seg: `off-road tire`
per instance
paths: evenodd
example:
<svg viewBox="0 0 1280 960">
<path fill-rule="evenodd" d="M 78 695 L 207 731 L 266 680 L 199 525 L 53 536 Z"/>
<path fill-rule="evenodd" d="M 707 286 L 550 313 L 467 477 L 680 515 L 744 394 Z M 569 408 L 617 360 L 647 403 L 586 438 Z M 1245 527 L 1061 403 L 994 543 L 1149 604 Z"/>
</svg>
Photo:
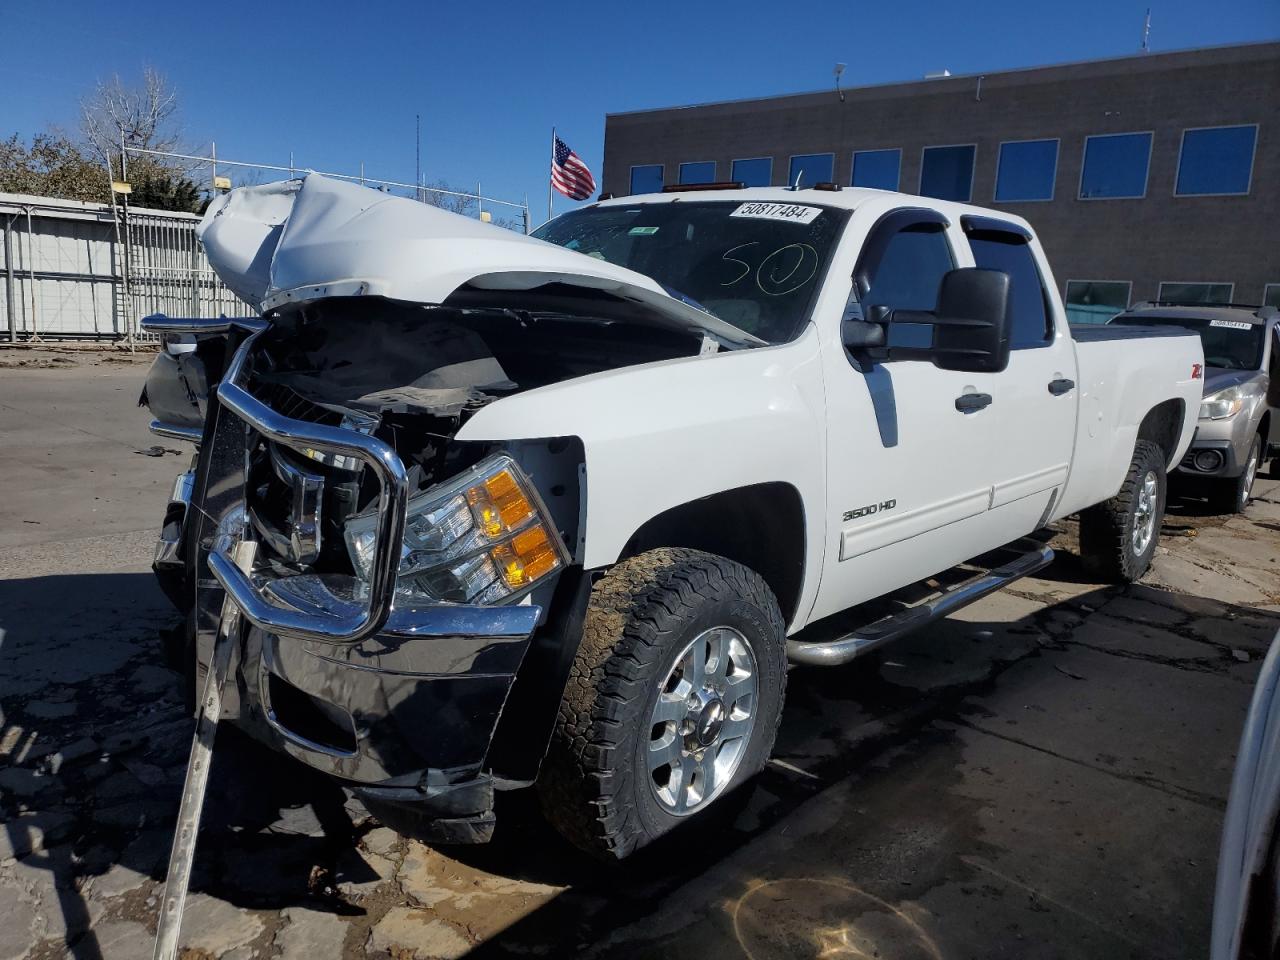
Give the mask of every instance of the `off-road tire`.
<svg viewBox="0 0 1280 960">
<path fill-rule="evenodd" d="M 1252 490 L 1257 473 L 1261 470 L 1262 444 L 1262 436 L 1255 436 L 1239 477 L 1216 480 L 1210 492 L 1210 504 L 1214 512 L 1221 514 L 1234 514 L 1243 513 L 1252 498 Z M 1249 467 L 1251 461 L 1255 465 L 1251 475 Z"/>
<path fill-rule="evenodd" d="M 659 548 L 621 562 L 594 586 L 585 619 L 582 639 L 563 697 L 549 750 L 537 782 L 545 816 L 568 841 L 599 859 L 618 861 L 691 817 L 670 814 L 655 798 L 641 751 L 647 750 L 652 713 L 661 683 L 693 638 L 712 626 L 732 626 L 749 641 L 758 672 L 756 717 L 740 762 L 726 789 L 706 803 L 713 810 L 724 802 L 725 795 L 758 772 L 771 752 L 782 708 L 786 674 L 784 623 L 776 598 L 760 576 L 743 565 L 712 554 L 685 548 Z M 691 818 L 705 817 L 706 810 L 697 810 Z"/>
<path fill-rule="evenodd" d="M 1136 443 L 1133 458 L 1119 492 L 1108 500 L 1087 509 L 1080 514 L 1080 542 L 1082 559 L 1086 568 L 1106 582 L 1126 583 L 1136 581 L 1147 571 L 1155 552 L 1167 499 L 1166 455 L 1161 447 L 1149 441 L 1140 440 Z M 1157 490 L 1153 532 L 1147 545 L 1140 553 L 1135 550 L 1133 535 L 1141 487 L 1148 472 L 1156 476 Z"/>
</svg>

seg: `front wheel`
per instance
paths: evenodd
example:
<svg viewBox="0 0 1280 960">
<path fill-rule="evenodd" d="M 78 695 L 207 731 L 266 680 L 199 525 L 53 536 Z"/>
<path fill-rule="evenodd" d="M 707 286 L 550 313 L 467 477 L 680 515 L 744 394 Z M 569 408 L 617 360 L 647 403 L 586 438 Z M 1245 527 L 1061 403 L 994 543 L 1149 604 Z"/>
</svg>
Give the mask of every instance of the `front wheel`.
<svg viewBox="0 0 1280 960">
<path fill-rule="evenodd" d="M 573 844 L 598 857 L 618 860 L 708 808 L 761 769 L 771 750 L 781 713 L 786 675 L 784 624 L 776 599 L 761 577 L 741 564 L 696 550 L 663 548 L 621 562 L 593 588 L 579 648 L 562 703 L 549 752 L 538 779 L 546 818 Z"/>
<path fill-rule="evenodd" d="M 1150 441 L 1138 440 L 1123 486 L 1115 496 L 1082 512 L 1080 519 L 1081 554 L 1086 566 L 1107 582 L 1134 582 L 1147 571 L 1154 555 L 1167 499 L 1164 450 Z"/>
<path fill-rule="evenodd" d="M 1261 436 L 1255 436 L 1248 453 L 1244 468 L 1237 478 L 1216 481 L 1216 486 L 1211 495 L 1211 503 L 1215 512 L 1225 514 L 1242 513 L 1247 507 L 1252 497 L 1252 492 L 1262 456 L 1262 443 Z"/>
</svg>

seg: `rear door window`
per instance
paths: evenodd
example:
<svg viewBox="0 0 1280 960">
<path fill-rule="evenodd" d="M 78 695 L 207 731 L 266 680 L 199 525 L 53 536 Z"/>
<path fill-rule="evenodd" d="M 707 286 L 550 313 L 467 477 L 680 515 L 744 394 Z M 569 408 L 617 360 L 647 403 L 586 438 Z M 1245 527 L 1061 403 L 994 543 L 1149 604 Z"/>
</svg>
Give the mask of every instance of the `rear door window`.
<svg viewBox="0 0 1280 960">
<path fill-rule="evenodd" d="M 1028 240 L 1020 231 L 1003 232 L 991 229 L 966 230 L 976 267 L 1002 271 L 1009 275 L 1013 324 L 1011 338 L 1011 349 L 1024 349 L 1045 346 L 1052 340 L 1053 326 L 1042 279 Z"/>
</svg>

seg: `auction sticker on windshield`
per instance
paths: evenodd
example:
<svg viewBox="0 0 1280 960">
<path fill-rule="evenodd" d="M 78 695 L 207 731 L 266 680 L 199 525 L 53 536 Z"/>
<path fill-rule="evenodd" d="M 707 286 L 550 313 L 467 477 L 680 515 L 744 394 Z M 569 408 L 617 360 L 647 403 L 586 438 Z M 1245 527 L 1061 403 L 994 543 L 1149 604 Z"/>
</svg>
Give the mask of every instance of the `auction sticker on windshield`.
<svg viewBox="0 0 1280 960">
<path fill-rule="evenodd" d="M 1210 321 L 1210 326 L 1213 327 L 1234 329 L 1241 330 L 1248 330 L 1253 326 L 1249 322 L 1226 320 L 1220 320 L 1216 319 Z"/>
<path fill-rule="evenodd" d="M 814 220 L 823 210 L 819 207 L 771 202 L 748 202 L 742 204 L 729 215 L 733 217 L 765 219 L 807 224 Z"/>
</svg>

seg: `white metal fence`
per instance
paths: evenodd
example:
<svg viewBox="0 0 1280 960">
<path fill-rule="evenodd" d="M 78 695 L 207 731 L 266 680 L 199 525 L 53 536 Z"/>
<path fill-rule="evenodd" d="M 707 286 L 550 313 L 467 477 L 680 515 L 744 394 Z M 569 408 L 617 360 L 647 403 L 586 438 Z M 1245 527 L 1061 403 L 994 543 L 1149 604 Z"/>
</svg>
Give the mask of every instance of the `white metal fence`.
<svg viewBox="0 0 1280 960">
<path fill-rule="evenodd" d="M 195 237 L 196 215 L 143 209 L 130 210 L 127 224 L 118 222 L 111 205 L 0 193 L 0 228 L 4 231 L 0 252 L 0 281 L 4 288 L 0 303 L 0 337 L 16 340 L 39 338 L 123 338 L 138 333 L 138 320 L 158 311 L 175 316 L 243 315 L 257 311 L 239 299 L 215 276 Z"/>
<path fill-rule="evenodd" d="M 81 337 L 111 339 L 139 336 L 139 320 L 151 314 L 200 317 L 234 316 L 257 313 L 255 308 L 236 297 L 214 274 L 194 233 L 200 218 L 194 214 L 132 208 L 125 213 L 123 206 L 0 193 L 0 224 L 4 241 L 0 253 L 0 281 L 5 285 L 0 304 L 0 338 L 16 340 Z M 475 193 L 366 177 L 360 175 L 325 174 L 426 200 L 433 195 L 462 205 L 466 214 L 482 217 L 497 211 L 510 227 L 530 231 L 529 205 L 486 196 L 477 188 Z M 211 186 L 218 187 L 218 171 L 239 170 L 272 180 L 301 173 L 297 168 L 235 161 L 200 156 L 127 148 L 130 156 L 148 155 L 201 169 L 208 165 Z"/>
</svg>

